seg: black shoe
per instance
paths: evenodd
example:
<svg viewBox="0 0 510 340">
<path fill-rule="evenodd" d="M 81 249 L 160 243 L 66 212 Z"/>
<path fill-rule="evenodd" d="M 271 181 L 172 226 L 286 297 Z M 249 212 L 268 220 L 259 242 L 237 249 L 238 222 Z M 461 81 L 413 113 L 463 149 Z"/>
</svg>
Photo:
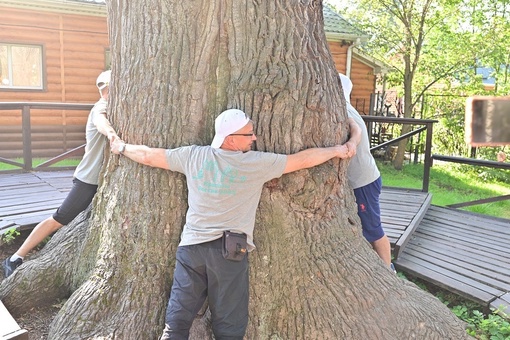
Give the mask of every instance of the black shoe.
<svg viewBox="0 0 510 340">
<path fill-rule="evenodd" d="M 393 273 L 397 274 L 397 272 L 395 268 L 393 263 L 390 263 L 390 268 L 393 272 Z"/>
<path fill-rule="evenodd" d="M 16 259 L 15 261 L 11 261 L 10 258 L 11 257 L 7 257 L 3 263 L 4 269 L 4 274 L 5 278 L 6 278 L 12 274 L 16 268 L 20 266 L 23 262 L 24 261 L 20 258 Z"/>
</svg>

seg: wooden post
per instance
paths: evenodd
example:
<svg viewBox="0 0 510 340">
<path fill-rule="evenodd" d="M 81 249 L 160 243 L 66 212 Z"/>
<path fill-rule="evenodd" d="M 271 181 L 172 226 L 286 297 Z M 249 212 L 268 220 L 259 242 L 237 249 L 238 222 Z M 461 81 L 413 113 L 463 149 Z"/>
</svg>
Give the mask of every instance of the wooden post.
<svg viewBox="0 0 510 340">
<path fill-rule="evenodd" d="M 426 127 L 427 125 L 426 134 L 425 156 L 424 163 L 424 174 L 422 191 L 424 192 L 428 192 L 429 184 L 430 173 L 430 169 L 432 166 L 432 159 L 431 155 L 432 141 L 433 126 L 433 122 L 430 122 L 426 123 Z"/>
<path fill-rule="evenodd" d="M 31 171 L 33 166 L 32 161 L 31 129 L 30 114 L 30 106 L 24 105 L 22 108 L 22 126 L 23 148 L 23 160 L 24 158 L 23 166 L 24 171 Z"/>
</svg>

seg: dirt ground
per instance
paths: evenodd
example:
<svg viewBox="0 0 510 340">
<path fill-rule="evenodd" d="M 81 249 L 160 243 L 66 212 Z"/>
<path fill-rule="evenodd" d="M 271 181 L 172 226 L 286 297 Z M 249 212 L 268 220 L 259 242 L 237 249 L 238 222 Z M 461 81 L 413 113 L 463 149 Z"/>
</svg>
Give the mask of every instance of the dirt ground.
<svg viewBox="0 0 510 340">
<path fill-rule="evenodd" d="M 47 339 L 49 326 L 53 318 L 59 310 L 60 306 L 55 304 L 54 306 L 42 307 L 33 309 L 20 316 L 16 317 L 15 319 L 21 328 L 27 330 L 29 335 L 29 340 L 36 340 Z M 30 231 L 26 231 L 19 236 L 10 244 L 4 244 L 0 245 L 0 260 L 3 262 L 5 258 L 13 254 L 19 247 L 24 240 L 28 235 Z M 3 281 L 3 265 L 2 268 L 2 273 L 0 276 Z"/>
</svg>

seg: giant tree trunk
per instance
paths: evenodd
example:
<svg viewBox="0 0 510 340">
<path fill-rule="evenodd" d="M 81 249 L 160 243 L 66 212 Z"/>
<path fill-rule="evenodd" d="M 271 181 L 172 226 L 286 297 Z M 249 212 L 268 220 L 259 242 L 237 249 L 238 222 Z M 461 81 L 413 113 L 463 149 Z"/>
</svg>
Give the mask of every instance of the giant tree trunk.
<svg viewBox="0 0 510 340">
<path fill-rule="evenodd" d="M 155 147 L 173 147 L 192 144 L 208 144 L 212 140 L 215 116 L 226 108 L 241 108 L 255 120 L 258 150 L 289 153 L 313 146 L 323 146 L 343 142 L 347 135 L 344 104 L 340 84 L 324 37 L 321 1 L 262 0 L 130 1 L 108 1 L 113 71 L 110 100 L 110 111 L 115 126 L 127 142 Z M 463 339 L 465 335 L 461 322 L 433 297 L 400 280 L 385 267 L 361 236 L 354 199 L 345 177 L 346 162 L 332 161 L 313 169 L 283 176 L 266 184 L 258 211 L 255 235 L 256 250 L 250 254 L 250 319 L 246 339 Z M 21 311 L 29 299 L 20 297 L 17 283 L 23 282 L 23 294 L 28 297 L 38 295 L 42 285 L 52 296 L 70 296 L 51 326 L 50 339 L 156 339 L 162 331 L 178 241 L 186 210 L 186 189 L 184 176 L 143 166 L 114 155 L 108 157 L 102 183 L 95 200 L 89 227 L 81 227 L 89 233 L 73 246 L 75 250 L 59 256 L 47 251 L 41 258 L 69 256 L 69 261 L 55 260 L 52 270 L 57 273 L 66 265 L 69 275 L 60 276 L 62 283 L 57 287 L 54 281 L 31 286 L 29 281 L 37 275 L 38 261 L 29 261 L 0 287 L 0 296 L 11 307 Z M 211 338 L 207 322 L 199 319 L 193 329 L 193 339 Z"/>
</svg>

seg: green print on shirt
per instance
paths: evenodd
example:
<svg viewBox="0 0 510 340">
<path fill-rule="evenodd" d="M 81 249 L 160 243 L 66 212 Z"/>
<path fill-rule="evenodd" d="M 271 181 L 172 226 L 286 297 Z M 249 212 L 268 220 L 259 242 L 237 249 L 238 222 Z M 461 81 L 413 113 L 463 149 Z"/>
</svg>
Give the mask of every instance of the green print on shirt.
<svg viewBox="0 0 510 340">
<path fill-rule="evenodd" d="M 205 161 L 202 168 L 198 172 L 196 176 L 192 178 L 198 182 L 197 187 L 200 192 L 212 193 L 222 195 L 233 195 L 237 192 L 232 187 L 232 183 L 242 183 L 247 180 L 246 176 L 240 176 L 238 170 L 229 166 L 225 167 L 223 172 L 219 169 L 216 161 Z"/>
</svg>

